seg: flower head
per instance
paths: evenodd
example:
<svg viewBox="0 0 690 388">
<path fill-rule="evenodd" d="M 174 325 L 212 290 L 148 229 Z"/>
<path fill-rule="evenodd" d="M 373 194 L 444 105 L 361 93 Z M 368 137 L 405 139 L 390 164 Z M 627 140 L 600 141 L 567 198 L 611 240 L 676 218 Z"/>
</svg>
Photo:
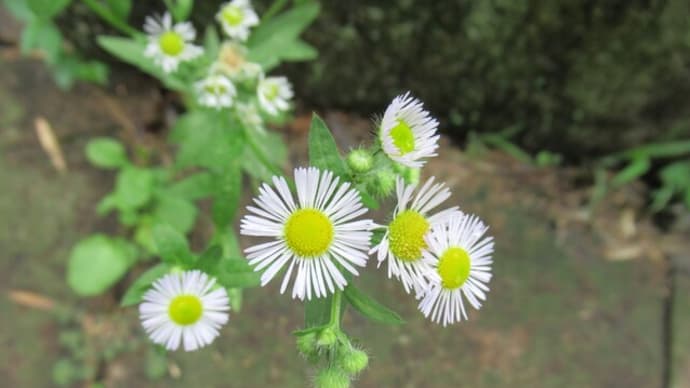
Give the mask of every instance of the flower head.
<svg viewBox="0 0 690 388">
<path fill-rule="evenodd" d="M 429 178 L 413 198 L 413 193 L 417 186 L 416 184 L 406 185 L 399 176 L 396 181 L 396 193 L 398 202 L 393 217 L 380 243 L 371 249 L 371 253 L 376 253 L 379 265 L 384 261 L 388 261 L 388 277 L 393 275 L 401 281 L 407 293 L 414 289 L 417 297 L 421 297 L 427 286 L 426 275 L 430 269 L 428 265 L 423 259 L 423 252 L 427 247 L 425 237 L 432 227 L 447 220 L 451 215 L 460 213 L 457 207 L 450 208 L 431 215 L 431 210 L 439 205 L 450 196 L 450 191 L 441 183 L 434 184 L 434 178 Z"/>
<path fill-rule="evenodd" d="M 145 293 L 139 308 L 142 325 L 153 342 L 164 346 L 169 350 L 175 350 L 182 344 L 185 351 L 195 350 L 211 343 L 219 334 L 220 327 L 226 323 L 228 319 L 229 302 L 226 290 L 222 288 L 214 288 L 215 280 L 199 270 L 188 271 L 168 274 L 155 281 L 152 288 Z"/>
<path fill-rule="evenodd" d="M 341 270 L 358 275 L 357 267 L 364 267 L 368 258 L 367 253 L 373 224 L 372 220 L 354 220 L 368 211 L 362 205 L 358 191 L 351 187 L 350 182 L 343 182 L 330 171 L 323 171 L 312 167 L 295 169 L 295 183 L 297 194 L 296 202 L 284 177 L 273 177 L 273 187 L 264 184 L 254 202 L 257 206 L 248 206 L 249 213 L 241 220 L 241 235 L 269 237 L 272 241 L 253 246 L 245 250 L 250 264 L 254 266 L 256 271 L 263 271 L 260 282 L 265 286 L 284 266 L 288 267 L 279 292 L 284 292 L 295 268 L 296 272 L 292 295 L 300 300 L 326 296 L 337 288 L 342 290 L 348 283 Z"/>
<path fill-rule="evenodd" d="M 396 162 L 406 166 L 415 168 L 422 167 L 425 162 L 423 158 L 435 156 L 439 137 L 437 133 L 438 121 L 430 116 L 429 112 L 423 109 L 422 102 L 411 96 L 409 92 L 395 98 L 387 108 L 380 124 L 380 139 L 383 150 L 387 156 Z"/>
<path fill-rule="evenodd" d="M 238 43 L 229 41 L 222 44 L 216 61 L 213 66 L 216 71 L 224 73 L 233 80 L 242 81 L 246 81 L 250 80 L 255 81 L 263 76 L 263 70 L 260 64 L 247 61 L 247 48 Z"/>
<path fill-rule="evenodd" d="M 258 24 L 260 20 L 248 0 L 234 0 L 222 5 L 215 17 L 221 25 L 224 32 L 231 38 L 244 41 L 248 38 L 250 28 Z"/>
<path fill-rule="evenodd" d="M 257 95 L 261 108 L 271 115 L 276 115 L 280 112 L 289 109 L 289 101 L 293 96 L 292 87 L 286 77 L 267 77 L 260 80 L 257 89 Z"/>
<path fill-rule="evenodd" d="M 424 260 L 431 267 L 429 287 L 419 304 L 419 308 L 426 317 L 444 326 L 466 319 L 467 315 L 463 301 L 464 297 L 474 309 L 479 309 L 489 290 L 487 284 L 491 278 L 491 267 L 494 242 L 492 237 L 483 237 L 488 229 L 478 217 L 467 215 L 454 215 L 446 222 L 434 226 L 427 238 L 428 249 L 424 254 Z"/>
<path fill-rule="evenodd" d="M 145 56 L 153 58 L 156 64 L 162 67 L 164 72 L 169 73 L 176 70 L 180 62 L 189 61 L 201 55 L 203 51 L 200 47 L 190 43 L 195 39 L 196 33 L 194 28 L 191 23 L 187 22 L 178 23 L 173 25 L 171 16 L 167 12 L 159 19 L 151 17 L 147 17 L 145 22 L 144 29 L 148 36 L 149 41 L 144 52 Z"/>
<path fill-rule="evenodd" d="M 215 108 L 228 107 L 232 106 L 236 93 L 236 89 L 232 82 L 226 77 L 220 74 L 212 74 L 203 79 L 195 84 L 195 88 L 201 105 Z"/>
</svg>

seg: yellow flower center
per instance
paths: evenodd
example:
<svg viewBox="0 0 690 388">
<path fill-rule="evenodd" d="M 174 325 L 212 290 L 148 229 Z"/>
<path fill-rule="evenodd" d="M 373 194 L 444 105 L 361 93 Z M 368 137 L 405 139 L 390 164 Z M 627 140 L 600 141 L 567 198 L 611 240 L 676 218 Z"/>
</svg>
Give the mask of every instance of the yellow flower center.
<svg viewBox="0 0 690 388">
<path fill-rule="evenodd" d="M 226 94 L 227 90 L 224 85 L 223 85 L 219 83 L 210 83 L 212 84 L 207 84 L 204 88 L 205 91 L 210 94 L 221 95 Z"/>
<path fill-rule="evenodd" d="M 450 247 L 441 255 L 438 266 L 437 271 L 442 280 L 442 286 L 447 289 L 455 289 L 463 285 L 468 278 L 470 273 L 471 263 L 469 255 L 466 250 L 458 247 Z"/>
<path fill-rule="evenodd" d="M 285 224 L 284 233 L 287 245 L 292 251 L 301 257 L 308 258 L 316 257 L 325 253 L 328 249 L 333 240 L 334 234 L 334 226 L 328 217 L 322 212 L 318 210 L 309 208 L 305 208 L 296 211 L 290 216 Z"/>
<path fill-rule="evenodd" d="M 398 214 L 389 225 L 389 233 L 390 249 L 397 259 L 409 262 L 415 261 L 421 258 L 423 249 L 427 247 L 424 237 L 430 226 L 427 220 L 418 212 L 411 210 L 407 210 Z"/>
<path fill-rule="evenodd" d="M 182 52 L 184 48 L 185 44 L 183 37 L 179 34 L 173 31 L 166 31 L 159 36 L 159 45 L 162 52 L 170 56 L 176 56 Z"/>
<path fill-rule="evenodd" d="M 199 297 L 192 295 L 179 295 L 174 298 L 170 304 L 168 311 L 172 321 L 180 325 L 189 325 L 198 321 L 202 317 L 203 308 Z"/>
<path fill-rule="evenodd" d="M 415 141 L 414 134 L 412 130 L 408 124 L 401 120 L 398 120 L 398 124 L 391 129 L 390 135 L 393 139 L 393 143 L 398 149 L 402 155 L 409 153 L 415 149 Z"/>
<path fill-rule="evenodd" d="M 278 96 L 279 92 L 279 88 L 277 84 L 273 83 L 269 84 L 264 87 L 264 95 L 267 100 L 271 101 L 275 99 Z"/>
<path fill-rule="evenodd" d="M 242 22 L 244 17 L 244 13 L 242 9 L 238 7 L 233 5 L 229 5 L 223 9 L 221 16 L 224 21 L 231 26 L 237 26 Z"/>
</svg>

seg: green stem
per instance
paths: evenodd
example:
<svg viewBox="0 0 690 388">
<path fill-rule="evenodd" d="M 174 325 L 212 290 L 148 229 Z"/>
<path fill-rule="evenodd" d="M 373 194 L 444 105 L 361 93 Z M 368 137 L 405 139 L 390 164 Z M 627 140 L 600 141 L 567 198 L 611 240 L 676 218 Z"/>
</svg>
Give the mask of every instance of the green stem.
<svg viewBox="0 0 690 388">
<path fill-rule="evenodd" d="M 330 316 L 329 325 L 331 327 L 339 330 L 340 326 L 341 305 L 342 295 L 342 291 L 336 289 L 332 297 L 331 302 Z"/>
<path fill-rule="evenodd" d="M 136 37 L 139 33 L 139 32 L 121 20 L 117 18 L 105 7 L 101 4 L 94 0 L 83 0 L 83 3 L 87 6 L 96 14 L 102 19 L 115 28 L 121 32 L 132 37 Z"/>
</svg>

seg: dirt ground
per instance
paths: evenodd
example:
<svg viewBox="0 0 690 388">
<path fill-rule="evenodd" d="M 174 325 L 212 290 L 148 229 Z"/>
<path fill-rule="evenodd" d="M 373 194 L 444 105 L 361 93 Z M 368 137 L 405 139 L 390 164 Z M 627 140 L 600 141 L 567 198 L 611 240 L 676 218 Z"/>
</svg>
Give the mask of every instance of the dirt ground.
<svg viewBox="0 0 690 388">
<path fill-rule="evenodd" d="M 359 387 L 662 387 L 690 387 L 690 278 L 686 229 L 663 235 L 654 227 L 642 209 L 640 186 L 634 184 L 605 198 L 593 211 L 587 207 L 588 188 L 576 186 L 578 171 L 524 165 L 496 152 L 464 152 L 444 138 L 439 157 L 431 161 L 425 171 L 447 181 L 454 193 L 452 200 L 468 212 L 475 212 L 489 223 L 497 245 L 491 291 L 483 310 L 472 313 L 471 321 L 443 329 L 424 320 L 411 297 L 372 263 L 357 282 L 400 313 L 408 323 L 396 328 L 369 323 L 352 311 L 345 313 L 344 328 L 364 345 L 371 355 L 370 367 L 355 384 Z M 96 380 L 107 387 L 307 387 L 312 372 L 297 354 L 291 332 L 301 327 L 301 304 L 277 293 L 276 284 L 246 292 L 243 311 L 234 314 L 216 344 L 197 353 L 172 353 L 166 358 L 151 349 L 137 321 L 135 308 L 120 309 L 116 299 L 131 278 L 103 297 L 79 300 L 65 285 L 65 265 L 70 248 L 80 238 L 95 231 L 117 233 L 115 220 L 96 217 L 95 208 L 99 198 L 113 187 L 113 175 L 88 165 L 83 147 L 92 136 L 117 136 L 127 143 L 159 148 L 169 113 L 154 84 L 136 76 L 116 81 L 107 91 L 82 85 L 69 92 L 58 91 L 41 64 L 4 51 L 0 61 L 0 340 L 0 386 L 5 387 L 51 387 L 60 379 L 90 378 L 73 386 L 90 386 Z M 369 119 L 321 111 L 344 149 L 362 141 L 370 128 Z M 40 117 L 49 123 L 65 156 L 67 171 L 59 174 L 38 141 L 34 121 Z M 291 165 L 304 164 L 308 114 L 303 114 L 283 133 L 291 148 Z"/>
</svg>

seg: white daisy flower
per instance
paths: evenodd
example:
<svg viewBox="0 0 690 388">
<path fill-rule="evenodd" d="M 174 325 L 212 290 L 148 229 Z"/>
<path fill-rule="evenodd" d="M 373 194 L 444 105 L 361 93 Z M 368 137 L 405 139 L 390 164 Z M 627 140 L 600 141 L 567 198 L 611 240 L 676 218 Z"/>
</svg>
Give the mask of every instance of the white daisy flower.
<svg viewBox="0 0 690 388">
<path fill-rule="evenodd" d="M 244 41 L 248 38 L 250 28 L 258 24 L 260 20 L 248 0 L 233 0 L 233 1 L 223 4 L 215 17 L 221 25 L 224 32 L 231 38 Z"/>
<path fill-rule="evenodd" d="M 275 115 L 282 111 L 289 109 L 289 101 L 293 96 L 293 92 L 292 87 L 286 77 L 269 77 L 260 79 L 257 89 L 257 94 L 261 108 L 271 115 Z"/>
<path fill-rule="evenodd" d="M 236 89 L 232 82 L 225 76 L 220 74 L 212 74 L 205 78 L 195 84 L 195 88 L 201 105 L 215 108 L 228 107 L 232 106 L 236 93 Z"/>
<path fill-rule="evenodd" d="M 432 268 L 429 287 L 419 305 L 421 312 L 429 319 L 444 326 L 468 319 L 463 301 L 464 297 L 474 309 L 479 309 L 489 290 L 487 284 L 492 277 L 491 268 L 494 242 L 492 237 L 483 237 L 488 228 L 478 217 L 467 215 L 453 215 L 447 222 L 434 226 L 427 238 L 428 249 L 424 254 L 424 259 Z"/>
<path fill-rule="evenodd" d="M 145 50 L 145 56 L 153 58 L 156 64 L 162 67 L 164 72 L 169 73 L 176 70 L 180 62 L 189 61 L 201 55 L 203 51 L 201 47 L 197 46 L 192 43 L 196 36 L 195 30 L 190 22 L 182 22 L 173 25 L 171 15 L 167 12 L 158 20 L 152 17 L 147 17 L 145 21 L 144 29 L 148 36 L 149 42 Z"/>
<path fill-rule="evenodd" d="M 302 300 L 326 296 L 337 288 L 342 290 L 348 282 L 341 270 L 358 276 L 357 268 L 366 265 L 373 221 L 369 220 L 354 220 L 367 212 L 360 199 L 360 194 L 347 182 L 343 182 L 331 172 L 312 168 L 295 168 L 295 184 L 298 198 L 296 202 L 284 177 L 273 177 L 274 188 L 265 183 L 259 190 L 260 194 L 254 201 L 257 207 L 249 206 L 250 215 L 246 215 L 241 221 L 241 235 L 271 237 L 272 241 L 253 246 L 245 250 L 250 263 L 256 271 L 263 271 L 260 282 L 265 286 L 284 266 L 288 267 L 280 289 L 281 294 L 285 291 L 295 267 L 296 275 L 291 297 Z"/>
<path fill-rule="evenodd" d="M 152 288 L 145 293 L 139 308 L 142 325 L 153 342 L 164 346 L 169 350 L 177 350 L 181 343 L 186 351 L 192 351 L 209 344 L 219 335 L 219 330 L 228 320 L 229 301 L 226 290 L 222 287 L 214 289 L 215 279 L 198 270 L 168 274 L 155 281 Z"/>
<path fill-rule="evenodd" d="M 387 156 L 396 162 L 408 167 L 417 168 L 422 167 L 425 162 L 424 158 L 435 156 L 439 138 L 437 130 L 439 124 L 437 120 L 430 116 L 429 112 L 423 109 L 423 103 L 408 93 L 395 98 L 386 110 L 380 125 L 380 139 L 383 150 Z"/>
<path fill-rule="evenodd" d="M 421 297 L 427 286 L 426 274 L 430 269 L 423 259 L 423 252 L 427 247 L 425 237 L 434 225 L 445 222 L 452 214 L 461 214 L 457 207 L 450 208 L 430 215 L 431 210 L 450 197 L 450 190 L 441 183 L 434 184 L 434 177 L 429 178 L 413 198 L 413 193 L 417 186 L 416 184 L 406 185 L 401 177 L 397 177 L 396 184 L 397 205 L 395 209 L 393 219 L 389 224 L 385 233 L 380 243 L 371 249 L 370 253 L 376 253 L 379 267 L 383 261 L 388 261 L 388 277 L 394 276 L 401 281 L 407 293 L 413 288 L 417 298 Z"/>
</svg>

